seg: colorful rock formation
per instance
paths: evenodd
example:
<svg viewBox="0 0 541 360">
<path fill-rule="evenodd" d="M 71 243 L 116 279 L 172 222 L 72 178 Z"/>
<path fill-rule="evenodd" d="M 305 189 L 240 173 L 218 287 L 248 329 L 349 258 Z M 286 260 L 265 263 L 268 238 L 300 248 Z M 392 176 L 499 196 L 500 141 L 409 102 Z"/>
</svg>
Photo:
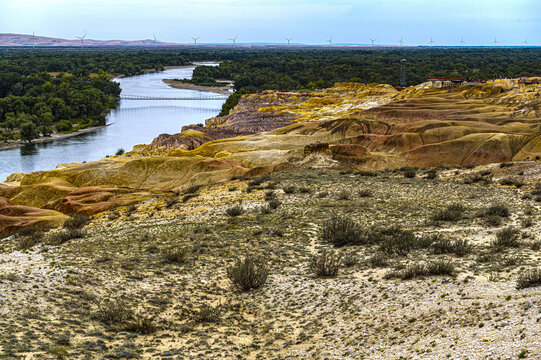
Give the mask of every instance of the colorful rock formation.
<svg viewBox="0 0 541 360">
<path fill-rule="evenodd" d="M 0 187 L 4 210 L 21 205 L 67 213 L 80 212 L 92 214 L 159 195 L 165 191 L 230 180 L 233 176 L 263 174 L 281 169 L 320 164 L 359 169 L 380 169 L 406 166 L 427 167 L 442 165 L 465 165 L 495 162 L 539 159 L 541 155 L 541 111 L 541 85 L 532 78 L 527 85 L 517 80 L 497 80 L 491 83 L 435 89 L 429 82 L 399 92 L 388 85 L 338 84 L 332 88 L 311 93 L 271 92 L 244 96 L 229 116 L 207 120 L 205 127 L 189 126 L 177 135 L 161 135 L 149 145 L 141 145 L 125 155 L 83 164 L 72 164 L 57 170 L 37 172 L 12 178 L 13 183 Z M 0 233 L 6 233 L 18 227 L 4 220 Z"/>
</svg>

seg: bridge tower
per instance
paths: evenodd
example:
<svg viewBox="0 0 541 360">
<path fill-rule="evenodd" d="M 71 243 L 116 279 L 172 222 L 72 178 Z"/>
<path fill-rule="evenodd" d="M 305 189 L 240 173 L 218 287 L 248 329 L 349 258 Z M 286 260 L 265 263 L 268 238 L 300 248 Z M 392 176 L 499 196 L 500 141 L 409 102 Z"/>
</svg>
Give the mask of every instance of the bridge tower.
<svg viewBox="0 0 541 360">
<path fill-rule="evenodd" d="M 401 87 L 406 87 L 406 64 L 407 60 L 405 59 L 403 59 L 400 61 L 401 65 Z"/>
</svg>

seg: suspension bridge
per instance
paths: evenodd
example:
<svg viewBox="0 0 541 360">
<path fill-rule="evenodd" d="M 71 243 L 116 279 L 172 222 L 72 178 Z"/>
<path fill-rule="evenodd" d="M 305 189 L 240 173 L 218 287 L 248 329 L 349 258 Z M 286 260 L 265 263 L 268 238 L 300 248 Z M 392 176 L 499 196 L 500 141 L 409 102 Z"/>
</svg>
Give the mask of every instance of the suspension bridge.
<svg viewBox="0 0 541 360">
<path fill-rule="evenodd" d="M 226 95 L 202 96 L 196 97 L 177 97 L 155 96 L 150 96 L 128 95 L 120 95 L 120 100 L 162 100 L 185 101 L 190 101 L 195 100 L 199 101 L 204 100 L 225 100 L 229 97 Z"/>
</svg>

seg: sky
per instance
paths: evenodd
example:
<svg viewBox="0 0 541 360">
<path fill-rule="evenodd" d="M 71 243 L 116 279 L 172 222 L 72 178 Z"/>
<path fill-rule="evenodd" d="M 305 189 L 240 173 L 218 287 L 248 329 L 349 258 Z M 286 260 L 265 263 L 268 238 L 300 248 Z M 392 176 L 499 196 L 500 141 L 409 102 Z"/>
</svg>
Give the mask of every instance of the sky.
<svg viewBox="0 0 541 360">
<path fill-rule="evenodd" d="M 466 45 L 490 45 L 496 38 L 500 45 L 519 45 L 527 39 L 529 45 L 541 45 L 541 0 L 306 0 L 0 0 L 0 33 L 20 33 L 72 39 L 88 32 L 88 38 L 103 40 L 116 39 L 129 40 L 150 39 L 155 35 L 162 42 L 191 43 L 191 37 L 200 36 L 199 43 L 228 43 L 229 39 L 238 36 L 237 43 L 283 43 L 285 38 L 292 38 L 294 43 L 311 44 L 324 44 L 332 35 L 333 43 L 350 43 L 363 44 L 370 43 L 370 39 L 377 39 L 376 44 L 397 44 L 401 37 L 406 45 L 427 45 L 432 37 L 435 45 L 457 45 L 463 36 Z"/>
</svg>

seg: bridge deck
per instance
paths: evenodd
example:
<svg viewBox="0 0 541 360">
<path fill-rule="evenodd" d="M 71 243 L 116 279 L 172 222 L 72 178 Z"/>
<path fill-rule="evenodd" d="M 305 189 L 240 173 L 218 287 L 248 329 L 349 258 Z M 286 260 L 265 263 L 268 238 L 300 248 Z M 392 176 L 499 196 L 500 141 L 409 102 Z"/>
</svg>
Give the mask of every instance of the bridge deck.
<svg viewBox="0 0 541 360">
<path fill-rule="evenodd" d="M 149 96 L 129 95 L 120 95 L 120 100 L 174 100 L 178 101 L 203 100 L 226 100 L 228 96 L 226 95 L 207 96 L 193 97 L 157 97 Z"/>
</svg>

